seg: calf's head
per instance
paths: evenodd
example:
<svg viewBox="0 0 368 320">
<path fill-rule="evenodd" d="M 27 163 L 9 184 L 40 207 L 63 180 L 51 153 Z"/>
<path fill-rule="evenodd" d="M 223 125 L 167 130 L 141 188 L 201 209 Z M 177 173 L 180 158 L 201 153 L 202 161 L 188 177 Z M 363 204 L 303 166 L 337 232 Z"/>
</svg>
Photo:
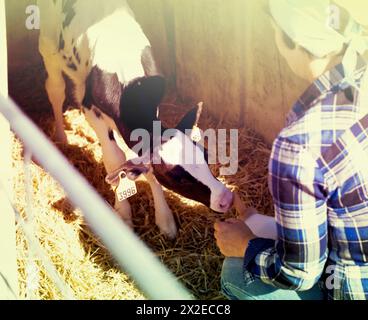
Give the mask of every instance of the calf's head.
<svg viewBox="0 0 368 320">
<path fill-rule="evenodd" d="M 233 195 L 219 180 L 215 178 L 209 168 L 207 161 L 208 159 L 206 150 L 192 141 L 190 137 L 180 130 L 177 130 L 176 134 L 169 140 L 165 141 L 158 152 L 159 156 L 160 164 L 152 164 L 153 171 L 158 181 L 167 188 L 185 197 L 199 202 L 209 207 L 216 212 L 226 212 L 231 208 L 233 200 Z"/>
<path fill-rule="evenodd" d="M 192 140 L 189 133 L 198 122 L 203 107 L 199 105 L 185 115 L 178 125 L 173 129 L 169 129 L 170 133 L 168 137 L 166 128 L 162 128 L 159 136 L 155 135 L 152 128 L 154 121 L 159 121 L 158 117 L 157 106 L 160 99 L 152 98 L 152 91 L 147 89 L 138 95 L 135 95 L 137 99 L 131 97 L 125 100 L 130 102 L 128 107 L 126 104 L 121 108 L 125 108 L 125 116 L 124 123 L 135 123 L 134 128 L 144 128 L 149 131 L 151 142 L 158 139 L 160 142 L 157 147 L 151 145 L 148 149 L 142 152 L 139 157 L 126 162 L 120 169 L 109 177 L 110 182 L 118 175 L 118 171 L 123 169 L 129 179 L 135 180 L 141 175 L 151 171 L 153 173 L 160 184 L 182 196 L 192 200 L 197 201 L 209 207 L 216 212 L 227 212 L 231 207 L 233 203 L 233 195 L 212 173 L 208 165 L 208 158 L 206 149 Z M 135 110 L 143 110 L 140 115 L 135 114 L 133 119 L 128 114 L 132 107 L 133 104 Z M 139 125 L 139 116 L 143 119 L 142 125 Z M 149 99 L 144 98 L 145 93 L 149 95 Z M 153 90 L 162 94 L 162 90 Z M 147 101 L 154 101 L 154 103 L 147 103 Z M 145 105 L 141 106 L 143 100 Z M 131 131 L 133 126 L 129 125 Z M 144 85 L 140 84 L 143 89 Z"/>
</svg>

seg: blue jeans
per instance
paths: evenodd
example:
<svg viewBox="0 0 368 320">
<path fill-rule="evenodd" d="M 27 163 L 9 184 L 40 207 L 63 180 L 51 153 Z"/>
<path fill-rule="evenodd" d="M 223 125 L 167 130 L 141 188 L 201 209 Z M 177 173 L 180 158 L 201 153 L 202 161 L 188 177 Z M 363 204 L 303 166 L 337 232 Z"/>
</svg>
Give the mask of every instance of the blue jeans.
<svg viewBox="0 0 368 320">
<path fill-rule="evenodd" d="M 303 291 L 299 292 L 291 290 L 280 289 L 265 283 L 258 279 L 248 285 L 246 285 L 243 274 L 243 259 L 237 258 L 227 258 L 224 262 L 221 277 L 221 282 L 223 294 L 230 300 L 324 300 L 324 294 L 318 284 L 308 291 Z"/>
</svg>

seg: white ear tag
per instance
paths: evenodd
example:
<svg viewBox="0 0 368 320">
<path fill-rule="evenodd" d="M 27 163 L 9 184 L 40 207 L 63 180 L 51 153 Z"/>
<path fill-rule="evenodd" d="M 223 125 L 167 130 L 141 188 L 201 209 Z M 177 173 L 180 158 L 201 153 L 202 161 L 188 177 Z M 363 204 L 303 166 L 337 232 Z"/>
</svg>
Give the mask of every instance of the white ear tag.
<svg viewBox="0 0 368 320">
<path fill-rule="evenodd" d="M 197 143 L 201 141 L 202 139 L 201 131 L 198 126 L 194 126 L 191 133 L 191 137 L 192 141 L 196 142 Z"/>
<path fill-rule="evenodd" d="M 125 172 L 121 172 L 119 175 L 119 184 L 115 192 L 117 197 L 118 201 L 121 202 L 137 194 L 137 189 L 136 184 L 133 180 L 128 179 Z"/>
</svg>

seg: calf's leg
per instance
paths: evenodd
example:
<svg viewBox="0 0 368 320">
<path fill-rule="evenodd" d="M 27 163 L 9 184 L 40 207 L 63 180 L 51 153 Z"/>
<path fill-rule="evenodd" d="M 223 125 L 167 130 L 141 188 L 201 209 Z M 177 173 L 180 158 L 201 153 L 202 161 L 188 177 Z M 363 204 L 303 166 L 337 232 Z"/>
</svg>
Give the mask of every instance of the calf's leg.
<svg viewBox="0 0 368 320">
<path fill-rule="evenodd" d="M 48 76 L 45 86 L 50 102 L 52 106 L 55 119 L 56 128 L 55 135 L 56 142 L 67 144 L 67 138 L 64 129 L 63 107 L 65 99 L 65 82 L 62 75 L 62 71 L 58 65 L 46 59 L 44 59 L 46 69 Z"/>
<path fill-rule="evenodd" d="M 104 118 L 105 116 L 93 107 L 92 109 L 83 108 L 86 116 L 87 120 L 94 130 L 97 136 L 102 147 L 104 165 L 107 172 L 109 174 L 113 172 L 126 162 L 126 158 L 124 153 L 118 146 L 115 141 L 111 133 L 111 130 L 108 125 Z M 119 215 L 129 226 L 133 227 L 132 219 L 131 208 L 128 200 L 119 201 L 116 196 L 115 201 L 115 210 Z"/>
<path fill-rule="evenodd" d="M 154 200 L 155 211 L 156 225 L 159 227 L 160 231 L 170 239 L 174 239 L 177 234 L 177 229 L 173 214 L 166 201 L 162 187 L 152 173 L 147 173 L 145 177 L 151 188 Z"/>
</svg>

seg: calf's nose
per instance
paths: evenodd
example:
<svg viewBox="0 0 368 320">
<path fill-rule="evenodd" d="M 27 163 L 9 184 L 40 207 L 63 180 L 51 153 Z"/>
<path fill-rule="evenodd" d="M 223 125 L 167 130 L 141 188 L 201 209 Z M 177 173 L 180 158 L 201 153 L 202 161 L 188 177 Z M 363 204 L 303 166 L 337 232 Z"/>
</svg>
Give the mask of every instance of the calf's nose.
<svg viewBox="0 0 368 320">
<path fill-rule="evenodd" d="M 230 190 L 226 189 L 222 194 L 220 198 L 219 207 L 221 211 L 222 212 L 226 212 L 232 207 L 233 203 L 233 194 Z"/>
</svg>

